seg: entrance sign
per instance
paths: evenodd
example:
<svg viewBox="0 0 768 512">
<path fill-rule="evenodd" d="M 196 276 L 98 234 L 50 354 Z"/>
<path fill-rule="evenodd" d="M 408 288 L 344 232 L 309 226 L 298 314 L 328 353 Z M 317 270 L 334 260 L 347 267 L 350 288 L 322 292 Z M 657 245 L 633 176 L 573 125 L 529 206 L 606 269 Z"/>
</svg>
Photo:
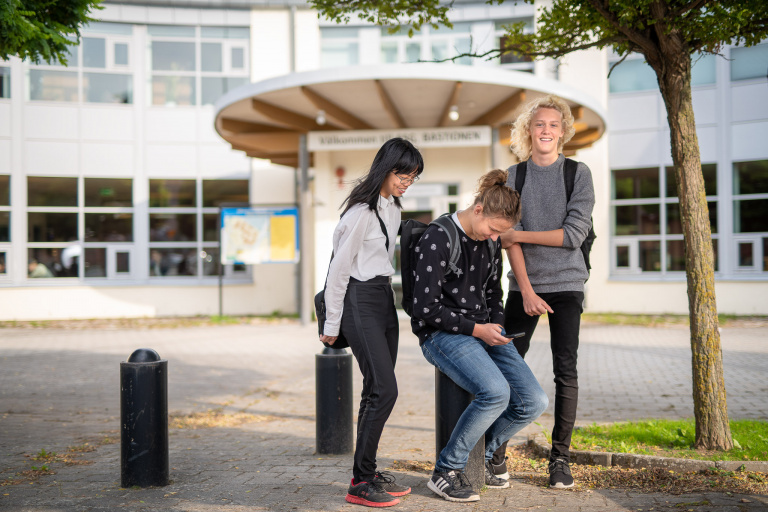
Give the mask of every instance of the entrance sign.
<svg viewBox="0 0 768 512">
<path fill-rule="evenodd" d="M 220 218 L 221 264 L 294 263 L 298 261 L 298 208 L 236 208 L 222 208 Z"/>
<path fill-rule="evenodd" d="M 334 131 L 312 132 L 308 133 L 308 151 L 315 151 L 370 149 L 379 149 L 384 142 L 394 137 L 399 137 L 409 140 L 418 148 L 455 147 L 491 146 L 492 142 L 491 130 L 490 126 L 470 126 L 466 127 L 458 127 L 427 129 L 362 130 L 354 131 Z"/>
</svg>

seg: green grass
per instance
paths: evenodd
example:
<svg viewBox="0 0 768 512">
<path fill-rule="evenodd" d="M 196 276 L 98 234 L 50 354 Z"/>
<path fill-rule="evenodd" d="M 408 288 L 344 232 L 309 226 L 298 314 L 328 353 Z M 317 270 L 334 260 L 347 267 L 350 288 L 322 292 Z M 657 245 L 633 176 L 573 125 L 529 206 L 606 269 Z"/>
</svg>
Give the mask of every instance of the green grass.
<svg viewBox="0 0 768 512">
<path fill-rule="evenodd" d="M 706 460 L 733 460 L 737 461 L 756 460 L 768 460 L 768 422 L 757 420 L 735 420 L 730 422 L 731 431 L 734 442 L 734 449 L 725 452 L 694 450 L 695 431 L 694 420 L 651 420 L 603 425 L 594 425 L 575 429 L 571 445 L 573 449 L 580 450 L 628 453 Z"/>
<path fill-rule="evenodd" d="M 221 316 L 216 315 L 212 315 L 210 318 L 210 322 L 214 324 L 218 324 L 222 325 L 227 324 L 236 324 L 241 323 L 239 319 L 229 316 L 225 315 Z"/>
<path fill-rule="evenodd" d="M 596 323 L 618 325 L 658 326 L 661 325 L 689 325 L 689 315 L 659 314 L 635 314 L 613 313 L 584 313 L 582 316 L 583 320 Z M 763 324 L 768 320 L 768 316 L 762 315 L 741 316 L 730 314 L 719 314 L 718 318 L 720 326 L 737 326 L 746 323 L 758 323 Z"/>
</svg>

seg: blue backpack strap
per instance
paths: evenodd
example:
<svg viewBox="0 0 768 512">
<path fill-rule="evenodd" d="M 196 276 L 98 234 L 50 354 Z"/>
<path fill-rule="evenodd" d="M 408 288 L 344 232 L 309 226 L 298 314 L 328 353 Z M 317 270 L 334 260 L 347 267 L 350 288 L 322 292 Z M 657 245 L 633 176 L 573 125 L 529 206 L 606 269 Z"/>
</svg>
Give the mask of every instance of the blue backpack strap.
<svg viewBox="0 0 768 512">
<path fill-rule="evenodd" d="M 444 214 L 433 220 L 430 224 L 434 224 L 442 228 L 446 233 L 448 237 L 450 245 L 450 255 L 448 263 L 448 269 L 459 277 L 463 272 L 457 265 L 460 255 L 459 231 L 457 227 L 450 217 L 451 214 Z"/>
</svg>

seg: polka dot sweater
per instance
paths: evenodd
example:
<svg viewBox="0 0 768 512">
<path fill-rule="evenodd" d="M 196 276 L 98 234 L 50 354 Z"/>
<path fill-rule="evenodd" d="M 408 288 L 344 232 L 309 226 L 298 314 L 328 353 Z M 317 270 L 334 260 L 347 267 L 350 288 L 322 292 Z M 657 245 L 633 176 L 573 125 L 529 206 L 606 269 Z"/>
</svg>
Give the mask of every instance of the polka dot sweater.
<svg viewBox="0 0 768 512">
<path fill-rule="evenodd" d="M 461 246 L 461 253 L 457 264 L 459 276 L 449 270 L 450 244 L 448 236 L 440 226 L 431 225 L 424 233 L 415 249 L 418 253 L 415 273 L 413 315 L 411 321 L 413 332 L 418 336 L 421 344 L 434 331 L 439 330 L 471 336 L 476 323 L 494 323 L 503 324 L 503 294 L 499 278 L 502 274 L 501 247 L 499 243 L 495 254 L 491 257 L 488 242 L 471 240 L 459 227 L 459 238 Z M 493 264 L 497 266 L 496 275 L 488 279 Z M 487 290 L 482 289 L 487 280 Z"/>
</svg>

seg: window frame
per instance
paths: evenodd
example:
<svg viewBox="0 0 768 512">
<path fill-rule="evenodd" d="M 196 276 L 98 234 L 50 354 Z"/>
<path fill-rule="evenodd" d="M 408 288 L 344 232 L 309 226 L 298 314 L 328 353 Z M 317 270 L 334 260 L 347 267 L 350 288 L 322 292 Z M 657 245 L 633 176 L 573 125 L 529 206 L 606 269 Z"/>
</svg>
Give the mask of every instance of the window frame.
<svg viewBox="0 0 768 512">
<path fill-rule="evenodd" d="M 732 193 L 729 201 L 732 215 L 730 229 L 732 241 L 729 248 L 732 263 L 731 267 L 734 274 L 742 276 L 756 276 L 768 279 L 768 263 L 764 260 L 768 256 L 765 252 L 766 240 L 768 240 L 768 220 L 765 221 L 765 231 L 736 232 L 736 226 L 737 218 L 736 205 L 738 201 L 763 200 L 768 200 L 768 189 L 764 192 L 740 194 Z M 739 262 L 740 256 L 739 250 L 742 243 L 752 243 L 752 250 L 753 264 L 749 266 L 741 266 Z M 737 168 L 738 164 L 757 162 L 764 162 L 768 167 L 768 159 L 751 159 L 749 160 L 736 160 L 731 163 L 731 178 L 736 190 Z"/>
<path fill-rule="evenodd" d="M 609 260 L 611 277 L 620 277 L 637 276 L 646 279 L 651 278 L 662 279 L 680 279 L 685 277 L 685 270 L 670 270 L 668 242 L 685 240 L 683 233 L 669 233 L 667 209 L 669 205 L 679 205 L 679 197 L 667 194 L 667 173 L 675 168 L 668 165 L 660 165 L 656 167 L 628 168 L 614 168 L 610 170 L 611 189 L 610 210 L 610 249 Z M 616 206 L 657 205 L 659 209 L 659 234 L 650 234 L 616 235 Z M 643 171 L 650 169 L 658 169 L 658 196 L 626 199 L 615 199 L 615 172 L 636 170 Z M 659 242 L 659 270 L 643 270 L 641 266 L 640 244 L 644 242 Z M 717 186 L 716 195 L 706 195 L 707 203 L 715 203 L 718 224 L 723 206 L 721 187 Z M 618 267 L 618 246 L 629 246 L 629 267 Z M 718 252 L 724 250 L 719 240 L 724 237 L 716 225 L 711 238 Z M 719 254 L 715 253 L 717 264 L 715 276 L 726 274 L 722 266 L 722 259 Z M 717 162 L 705 162 L 701 165 L 714 165 L 716 178 L 719 174 Z"/>
<path fill-rule="evenodd" d="M 497 44 L 497 48 L 501 48 L 502 40 L 507 32 L 501 27 L 504 25 L 509 25 L 521 22 L 526 22 L 526 26 L 524 30 L 524 34 L 533 34 L 535 31 L 535 15 L 511 18 L 503 20 L 493 20 L 493 39 Z M 535 63 L 533 58 L 529 61 L 524 58 L 520 61 L 516 62 L 503 62 L 503 56 L 497 56 L 494 60 L 501 68 L 511 70 L 534 73 Z"/>
<path fill-rule="evenodd" d="M 202 26 L 198 25 L 184 27 L 194 29 L 194 35 L 147 35 L 147 103 L 148 108 L 161 108 L 165 107 L 182 108 L 203 107 L 213 105 L 204 101 L 204 78 L 241 79 L 247 84 L 250 78 L 250 39 L 225 36 L 215 37 L 202 35 Z M 154 70 L 152 63 L 152 46 L 153 42 L 170 42 L 193 43 L 195 51 L 195 65 L 193 70 Z M 154 84 L 155 77 L 181 77 L 192 78 L 194 89 L 194 99 L 190 104 L 180 105 L 169 102 L 158 104 L 154 103 Z M 221 44 L 221 59 L 222 67 L 221 71 L 203 71 L 203 64 L 202 45 L 208 43 Z M 232 49 L 241 49 L 243 53 L 243 68 L 232 68 Z M 222 94 L 226 94 L 230 89 L 226 86 Z M 229 28 L 246 28 L 244 27 L 225 27 Z"/>
<path fill-rule="evenodd" d="M 43 279 L 47 282 L 71 282 L 87 283 L 107 279 L 129 279 L 134 277 L 135 258 L 130 255 L 129 268 L 133 270 L 127 275 L 115 275 L 112 268 L 106 267 L 104 276 L 87 276 L 88 262 L 86 262 L 86 251 L 90 249 L 104 249 L 106 256 L 112 248 L 118 247 L 133 254 L 134 248 L 138 243 L 136 239 L 136 223 L 137 217 L 134 193 L 136 178 L 131 176 L 67 176 L 31 175 L 27 178 L 76 178 L 76 204 L 72 206 L 30 206 L 25 200 L 25 216 L 34 213 L 76 214 L 76 240 L 52 242 L 33 242 L 26 235 L 26 250 L 27 254 L 36 249 L 56 249 L 63 252 L 67 247 L 80 246 L 77 264 L 77 273 L 73 276 L 58 276 Z M 131 206 L 86 206 L 85 189 L 85 183 L 86 179 L 110 179 L 131 180 Z M 130 240 L 120 241 L 108 240 L 86 241 L 85 216 L 89 214 L 121 214 L 119 213 L 131 214 L 131 231 Z M 37 282 L 38 278 L 31 278 L 25 275 L 26 283 Z M 109 261 L 107 255 L 104 262 L 108 265 Z"/>
<path fill-rule="evenodd" d="M 50 64 L 44 63 L 29 63 L 25 65 L 25 100 L 29 102 L 46 102 L 65 103 L 81 105 L 133 105 L 135 91 L 133 90 L 134 76 L 131 64 L 134 55 L 133 42 L 133 36 L 125 34 L 103 34 L 96 31 L 83 30 L 83 39 L 103 39 L 105 43 L 105 67 L 89 67 L 84 65 L 84 49 L 83 44 L 72 47 L 78 63 L 64 66 L 57 61 Z M 76 74 L 78 94 L 76 100 L 70 101 L 66 100 L 32 99 L 31 94 L 31 70 L 62 72 Z M 88 101 L 86 91 L 85 74 L 114 75 L 128 77 L 130 101 L 126 102 L 108 102 Z M 117 43 L 127 45 L 128 53 L 128 65 L 117 65 L 114 61 L 114 48 Z"/>
<path fill-rule="evenodd" d="M 219 215 L 221 209 L 217 206 L 204 206 L 203 187 L 203 182 L 211 178 L 196 177 L 187 179 L 195 181 L 195 206 L 173 206 L 169 207 L 155 206 L 147 208 L 147 222 L 149 222 L 149 215 L 161 213 L 176 214 L 195 214 L 196 228 L 196 236 L 195 240 L 175 241 L 149 241 L 149 226 L 147 226 L 147 242 L 146 247 L 149 265 L 151 266 L 151 255 L 153 249 L 172 249 L 183 250 L 194 249 L 197 255 L 196 260 L 197 266 L 195 275 L 183 275 L 165 276 L 151 275 L 151 268 L 147 268 L 147 275 L 150 282 L 155 283 L 167 283 L 176 278 L 180 282 L 209 282 L 214 279 L 218 279 L 218 273 L 212 274 L 205 274 L 205 260 L 212 254 L 216 261 L 215 268 L 223 268 L 223 278 L 234 279 L 239 282 L 252 279 L 252 265 L 221 265 L 219 255 L 219 240 L 211 241 L 204 240 L 204 215 L 209 214 Z M 229 179 L 233 181 L 245 181 L 250 192 L 250 178 L 241 177 Z M 153 177 L 150 179 L 165 180 L 178 180 L 177 175 L 167 177 Z M 217 224 L 221 221 L 217 218 Z"/>
</svg>

